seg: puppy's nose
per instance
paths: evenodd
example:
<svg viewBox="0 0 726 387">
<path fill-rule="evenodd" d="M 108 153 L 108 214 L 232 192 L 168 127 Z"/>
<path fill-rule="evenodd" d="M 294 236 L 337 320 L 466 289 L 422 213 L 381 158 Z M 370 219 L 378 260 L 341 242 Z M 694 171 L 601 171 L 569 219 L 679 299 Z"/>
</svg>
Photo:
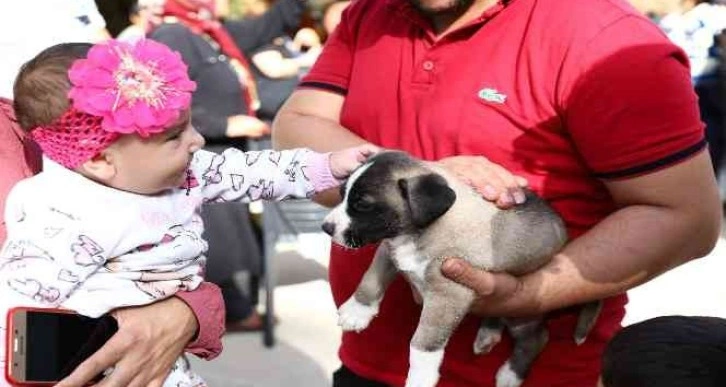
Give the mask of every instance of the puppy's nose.
<svg viewBox="0 0 726 387">
<path fill-rule="evenodd" d="M 323 231 L 330 236 L 334 236 L 333 235 L 335 231 L 335 224 L 331 222 L 324 222 L 321 227 L 322 227 Z"/>
</svg>

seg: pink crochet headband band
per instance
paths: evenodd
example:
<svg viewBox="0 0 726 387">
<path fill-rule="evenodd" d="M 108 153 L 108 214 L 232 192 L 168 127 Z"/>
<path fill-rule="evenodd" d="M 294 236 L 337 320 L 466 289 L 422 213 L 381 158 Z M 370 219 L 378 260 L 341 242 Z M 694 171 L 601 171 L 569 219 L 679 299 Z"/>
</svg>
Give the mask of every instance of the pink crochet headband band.
<svg viewBox="0 0 726 387">
<path fill-rule="evenodd" d="M 78 111 L 72 107 L 58 119 L 50 125 L 36 128 L 31 131 L 31 137 L 40 147 L 45 156 L 69 169 L 75 169 L 86 161 L 91 159 L 107 148 L 120 137 L 120 133 L 111 132 L 103 130 L 101 124 L 103 118 Z"/>
<path fill-rule="evenodd" d="M 179 119 L 181 113 L 190 108 L 191 94 L 197 85 L 188 78 L 186 65 L 182 61 L 181 56 L 164 45 L 150 40 L 141 40 L 132 44 L 115 41 L 94 45 L 89 51 L 86 58 L 75 60 L 68 73 L 72 87 L 68 95 L 73 105 L 59 118 L 50 125 L 33 129 L 31 135 L 41 148 L 46 156 L 68 168 L 76 168 L 108 147 L 123 134 L 135 134 L 144 137 L 163 132 Z"/>
</svg>

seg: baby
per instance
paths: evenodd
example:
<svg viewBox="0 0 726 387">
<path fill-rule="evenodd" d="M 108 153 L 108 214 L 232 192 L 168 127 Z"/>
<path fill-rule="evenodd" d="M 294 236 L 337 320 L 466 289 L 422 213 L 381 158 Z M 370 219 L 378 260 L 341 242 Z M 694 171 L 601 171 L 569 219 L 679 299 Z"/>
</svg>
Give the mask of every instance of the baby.
<svg viewBox="0 0 726 387">
<path fill-rule="evenodd" d="M 154 41 L 142 40 L 133 44 L 113 42 L 92 46 L 85 44 L 62 44 L 45 50 L 23 67 L 15 83 L 15 106 L 19 122 L 39 144 L 44 154 L 43 172 L 16 185 L 7 199 L 5 217 L 8 235 L 0 255 L 0 328 L 4 326 L 7 310 L 15 306 L 63 307 L 94 318 L 119 307 L 145 305 L 171 296 L 182 290 L 195 290 L 202 281 L 207 244 L 202 237 L 203 227 L 199 212 L 202 203 L 305 198 L 335 186 L 377 149 L 369 144 L 329 154 L 321 154 L 306 150 L 246 152 L 231 148 L 220 155 L 201 150 L 204 140 L 190 124 L 190 101 L 195 85 L 187 76 L 187 69 L 177 53 Z M 165 382 L 165 386 L 201 386 L 205 383 L 190 371 L 184 358 L 180 358 Z M 0 367 L 4 367 L 4 330 L 0 329 Z"/>
</svg>

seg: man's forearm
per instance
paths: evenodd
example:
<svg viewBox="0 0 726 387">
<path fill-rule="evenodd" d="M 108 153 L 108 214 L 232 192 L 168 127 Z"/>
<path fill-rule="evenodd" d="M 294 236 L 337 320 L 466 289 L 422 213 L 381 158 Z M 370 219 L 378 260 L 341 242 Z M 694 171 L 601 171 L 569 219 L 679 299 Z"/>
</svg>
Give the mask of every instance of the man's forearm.
<svg viewBox="0 0 726 387">
<path fill-rule="evenodd" d="M 588 232 L 570 243 L 545 267 L 524 277 L 518 296 L 513 298 L 510 305 L 504 307 L 512 312 L 503 311 L 505 315 L 539 313 L 593 300 L 606 298 L 623 292 L 691 259 L 706 255 L 712 248 L 718 235 L 718 226 L 706 215 L 702 216 L 665 207 L 638 205 L 626 207 L 612 214 Z"/>
<path fill-rule="evenodd" d="M 286 112 L 279 114 L 273 125 L 273 145 L 275 149 L 287 149 L 299 147 L 307 147 L 319 152 L 329 152 L 366 143 L 366 141 L 351 132 L 334 121 L 329 119 L 292 112 Z"/>
<path fill-rule="evenodd" d="M 273 136 L 273 144 L 276 149 L 286 149 L 300 147 L 307 147 L 320 152 L 328 152 L 362 144 L 367 142 L 338 123 L 344 101 L 344 97 L 334 93 L 313 89 L 299 89 L 293 93 L 280 110 L 272 126 Z"/>
</svg>

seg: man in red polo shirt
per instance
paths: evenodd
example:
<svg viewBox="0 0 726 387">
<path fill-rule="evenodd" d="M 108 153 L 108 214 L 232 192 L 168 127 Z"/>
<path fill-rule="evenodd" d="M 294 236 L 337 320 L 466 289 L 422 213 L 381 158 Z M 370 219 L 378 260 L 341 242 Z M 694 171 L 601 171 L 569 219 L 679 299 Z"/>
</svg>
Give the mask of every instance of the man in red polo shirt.
<svg viewBox="0 0 726 387">
<path fill-rule="evenodd" d="M 273 128 L 277 148 L 305 146 L 328 151 L 368 141 L 387 148 L 402 149 L 426 160 L 437 160 L 473 182 L 486 182 L 485 196 L 503 206 L 521 201 L 514 175 L 524 177 L 535 192 L 546 198 L 565 220 L 572 241 L 543 269 L 519 278 L 475 270 L 456 258 L 447 260 L 442 268 L 446 275 L 476 290 L 481 298 L 446 346 L 439 386 L 493 386 L 495 373 L 512 351 L 506 338 L 489 355 L 475 356 L 471 350 L 481 316 L 516 316 L 549 313 L 550 342 L 535 363 L 524 385 L 531 387 L 594 387 L 598 377 L 600 356 L 607 341 L 619 329 L 626 301 L 624 291 L 691 259 L 708 254 L 716 241 L 721 219 L 720 204 L 685 57 L 660 31 L 622 0 L 357 0 L 349 7 L 313 69 L 280 112 Z M 409 365 L 409 344 L 420 312 L 407 285 L 399 278 L 389 287 L 376 318 L 362 333 L 345 333 L 339 353 L 344 367 L 335 376 L 335 386 L 403 385 Z M 338 305 L 351 295 L 372 258 L 373 247 L 352 251 L 333 247 L 330 265 L 330 284 Z M 605 305 L 596 327 L 582 346 L 572 340 L 578 303 L 605 298 Z"/>
</svg>

